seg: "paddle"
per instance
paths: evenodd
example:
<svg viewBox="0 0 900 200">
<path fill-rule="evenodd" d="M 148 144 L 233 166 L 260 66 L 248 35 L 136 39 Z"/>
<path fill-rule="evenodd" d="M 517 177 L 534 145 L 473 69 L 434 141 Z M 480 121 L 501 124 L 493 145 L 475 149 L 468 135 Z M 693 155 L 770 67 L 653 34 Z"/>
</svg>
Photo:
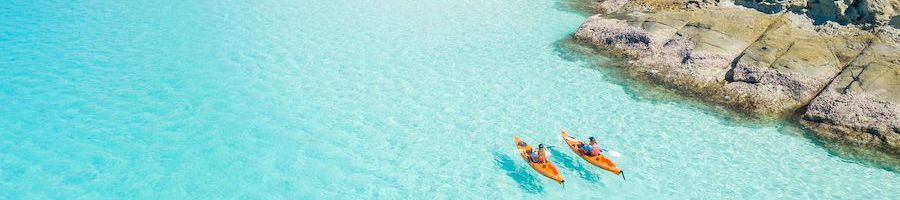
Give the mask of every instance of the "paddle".
<svg viewBox="0 0 900 200">
<path fill-rule="evenodd" d="M 618 157 L 617 158 L 622 156 L 621 153 L 617 152 L 618 151 L 609 150 L 605 150 L 603 151 L 609 152 L 610 155 L 614 157 Z"/>
</svg>

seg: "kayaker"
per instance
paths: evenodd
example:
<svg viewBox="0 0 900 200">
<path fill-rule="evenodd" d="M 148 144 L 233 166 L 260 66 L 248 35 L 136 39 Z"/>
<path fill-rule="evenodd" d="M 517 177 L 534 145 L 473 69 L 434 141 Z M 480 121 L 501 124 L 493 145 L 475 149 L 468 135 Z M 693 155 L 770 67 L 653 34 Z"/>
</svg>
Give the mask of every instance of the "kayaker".
<svg viewBox="0 0 900 200">
<path fill-rule="evenodd" d="M 543 144 L 539 144 L 537 154 L 538 154 L 537 159 L 538 157 L 538 163 L 542 163 L 546 161 L 546 149 Z"/>
<path fill-rule="evenodd" d="M 591 156 L 600 155 L 598 154 L 602 151 L 601 150 L 594 137 L 589 137 L 589 144 L 582 143 L 582 150 L 585 155 Z"/>
<path fill-rule="evenodd" d="M 540 157 L 539 153 L 536 151 L 531 150 L 533 149 L 529 149 L 525 151 L 527 152 L 526 153 L 529 157 L 531 162 L 538 163 L 540 163 L 539 157 Z"/>
</svg>

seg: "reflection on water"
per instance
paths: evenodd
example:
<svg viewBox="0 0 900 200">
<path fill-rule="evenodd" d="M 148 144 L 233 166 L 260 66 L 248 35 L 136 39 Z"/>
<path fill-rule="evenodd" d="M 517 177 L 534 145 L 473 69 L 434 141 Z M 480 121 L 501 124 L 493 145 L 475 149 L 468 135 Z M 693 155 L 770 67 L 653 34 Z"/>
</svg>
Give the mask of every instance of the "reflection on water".
<svg viewBox="0 0 900 200">
<path fill-rule="evenodd" d="M 570 152 L 562 152 L 557 148 L 567 148 L 565 147 L 555 147 L 549 149 L 552 154 L 553 162 L 559 167 L 565 169 L 572 172 L 576 174 L 581 178 L 589 182 L 596 183 L 602 183 L 597 175 L 596 175 L 592 166 L 586 166 L 586 164 L 582 164 L 581 158 L 570 157 L 567 153 L 572 153 Z"/>
<path fill-rule="evenodd" d="M 520 188 L 525 191 L 529 193 L 539 193 L 544 190 L 543 186 L 535 179 L 537 178 L 525 170 L 530 170 L 525 167 L 518 165 L 508 156 L 500 153 L 494 152 L 494 161 L 497 166 L 505 171 L 507 175 L 517 182 Z"/>
</svg>

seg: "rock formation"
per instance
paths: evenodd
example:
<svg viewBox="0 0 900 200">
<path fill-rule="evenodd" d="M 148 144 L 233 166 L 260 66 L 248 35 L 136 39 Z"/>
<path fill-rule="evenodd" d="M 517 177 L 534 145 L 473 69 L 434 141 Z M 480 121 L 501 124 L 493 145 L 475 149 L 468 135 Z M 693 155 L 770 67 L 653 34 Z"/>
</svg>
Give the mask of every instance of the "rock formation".
<svg viewBox="0 0 900 200">
<path fill-rule="evenodd" d="M 808 108 L 803 117 L 801 123 L 817 130 L 820 136 L 836 139 L 843 139 L 853 143 L 874 145 L 896 154 L 900 152 L 900 39 L 900 35 L 894 30 L 879 30 L 878 36 L 841 74 L 837 76 L 825 90 L 809 104 Z"/>
<path fill-rule="evenodd" d="M 577 0 L 596 13 L 612 13 L 618 11 L 636 11 L 649 12 L 681 10 L 696 8 L 702 8 L 720 5 L 738 5 L 755 9 L 761 12 L 770 14 L 788 11 L 806 15 L 815 20 L 817 25 L 830 21 L 842 24 L 861 24 L 890 25 L 900 29 L 900 0 L 629 0 Z"/>
<path fill-rule="evenodd" d="M 762 12 L 773 13 L 788 10 L 808 14 L 810 18 L 822 23 L 829 21 L 845 24 L 851 23 L 856 24 L 868 23 L 880 25 L 888 24 L 891 20 L 891 18 L 900 15 L 900 1 L 896 0 L 793 0 L 734 0 L 735 4 L 755 8 Z"/>
<path fill-rule="evenodd" d="M 884 25 L 897 13 L 896 1 L 881 1 L 875 0 L 849 1 L 849 7 L 841 7 L 830 16 L 846 18 L 845 22 L 874 24 L 840 26 L 841 20 L 827 21 L 819 25 L 807 16 L 824 9 L 821 1 L 771 1 L 755 2 L 759 5 L 779 6 L 784 10 L 803 8 L 802 12 L 782 12 L 771 14 L 759 12 L 760 8 L 751 9 L 734 5 L 729 1 L 707 0 L 634 0 L 626 2 L 619 0 L 589 1 L 599 14 L 587 18 L 573 36 L 578 40 L 586 42 L 606 52 L 622 57 L 628 63 L 623 67 L 631 76 L 674 89 L 685 95 L 692 96 L 755 116 L 768 117 L 783 117 L 796 112 L 805 112 L 801 122 L 828 138 L 840 138 L 857 144 L 870 144 L 900 155 L 900 89 L 900 35 L 896 29 Z"/>
</svg>

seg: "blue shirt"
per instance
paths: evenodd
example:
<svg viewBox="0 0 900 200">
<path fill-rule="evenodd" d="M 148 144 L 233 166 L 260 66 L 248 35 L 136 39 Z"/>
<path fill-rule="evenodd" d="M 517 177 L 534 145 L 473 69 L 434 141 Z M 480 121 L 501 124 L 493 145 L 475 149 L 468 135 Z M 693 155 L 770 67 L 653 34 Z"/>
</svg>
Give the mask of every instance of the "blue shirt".
<svg viewBox="0 0 900 200">
<path fill-rule="evenodd" d="M 593 150 L 591 145 L 583 144 L 582 143 L 582 148 L 587 152 L 591 152 Z"/>
</svg>

